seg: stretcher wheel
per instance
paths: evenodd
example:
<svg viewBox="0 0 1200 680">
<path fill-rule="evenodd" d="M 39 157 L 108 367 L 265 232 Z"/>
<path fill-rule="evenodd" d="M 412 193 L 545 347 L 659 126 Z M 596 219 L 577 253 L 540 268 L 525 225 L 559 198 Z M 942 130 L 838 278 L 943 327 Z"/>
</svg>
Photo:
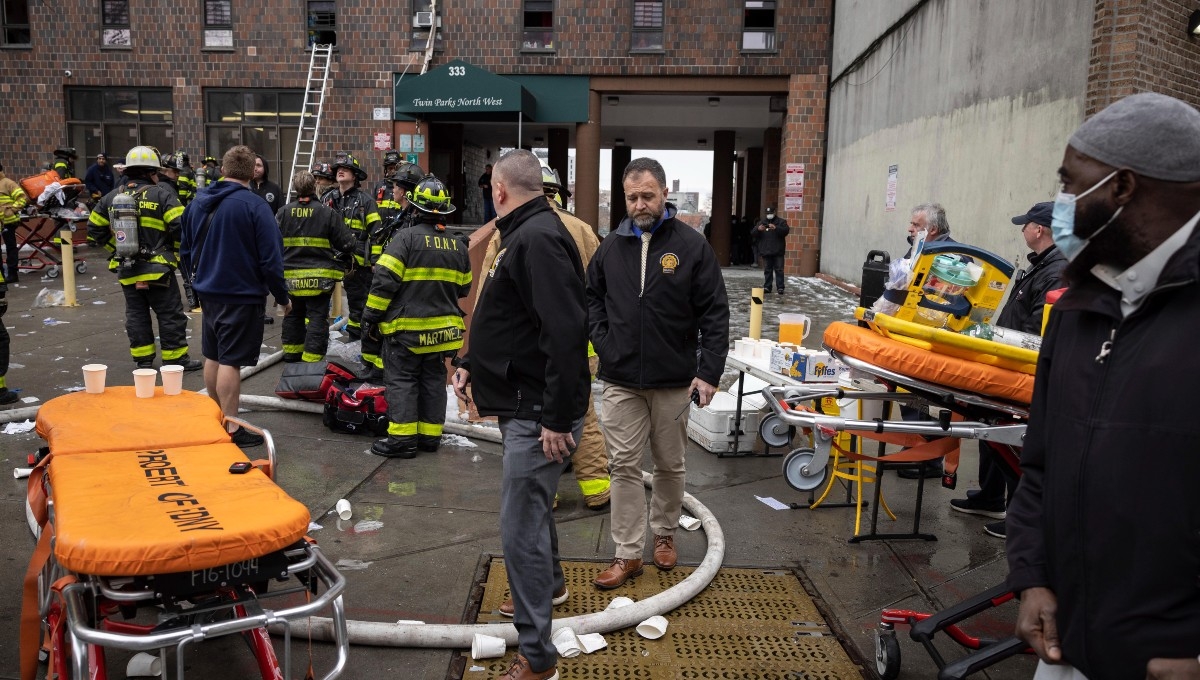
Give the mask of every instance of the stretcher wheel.
<svg viewBox="0 0 1200 680">
<path fill-rule="evenodd" d="M 58 278 L 61 272 L 61 269 L 59 265 L 52 265 L 47 268 L 45 276 L 48 278 L 53 279 Z"/>
<path fill-rule="evenodd" d="M 75 271 L 80 274 L 85 274 L 87 271 L 87 262 L 82 260 L 75 263 Z"/>
<path fill-rule="evenodd" d="M 894 680 L 899 676 L 901 664 L 901 656 L 900 647 L 894 630 L 887 631 L 875 630 L 875 648 L 876 669 L 881 680 Z"/>
<path fill-rule="evenodd" d="M 800 448 L 792 451 L 784 458 L 783 467 L 785 479 L 790 487 L 798 491 L 811 491 L 825 484 L 829 474 L 828 465 L 814 475 L 807 474 L 806 469 L 812 463 L 816 452 L 810 448 Z"/>
<path fill-rule="evenodd" d="M 771 413 L 764 416 L 760 422 L 759 427 L 759 434 L 764 443 L 771 447 L 780 448 L 787 446 L 791 440 L 791 435 L 790 428 L 777 414 Z"/>
</svg>

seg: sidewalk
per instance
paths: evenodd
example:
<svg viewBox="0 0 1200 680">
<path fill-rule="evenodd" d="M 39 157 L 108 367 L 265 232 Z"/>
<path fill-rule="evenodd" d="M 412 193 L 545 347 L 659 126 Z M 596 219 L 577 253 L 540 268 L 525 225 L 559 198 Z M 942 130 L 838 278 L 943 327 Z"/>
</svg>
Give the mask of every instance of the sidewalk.
<svg viewBox="0 0 1200 680">
<path fill-rule="evenodd" d="M 279 484 L 308 507 L 320 529 L 311 533 L 350 581 L 345 597 L 349 618 L 374 621 L 421 620 L 432 623 L 460 623 L 482 560 L 500 552 L 498 523 L 501 459 L 498 445 L 477 441 L 473 447 L 450 447 L 410 460 L 387 460 L 368 453 L 371 438 L 331 433 L 315 415 L 264 411 L 244 414 L 247 419 L 272 431 L 279 449 Z M 771 496 L 785 503 L 808 501 L 784 483 L 780 457 L 718 458 L 693 445 L 688 456 L 688 490 L 716 515 L 726 535 L 726 567 L 801 568 L 831 621 L 848 635 L 847 646 L 873 668 L 873 631 L 883 606 L 935 611 L 999 582 L 1006 573 L 1003 542 L 981 532 L 985 520 L 950 511 L 948 502 L 975 485 L 976 447 L 964 445 L 958 490 L 949 491 L 927 482 L 921 527 L 938 536 L 937 542 L 887 541 L 848 545 L 853 529 L 853 509 L 772 510 L 754 497 Z M 9 385 L 41 403 L 82 384 L 80 365 L 97 362 L 109 365 L 109 384 L 132 385 L 120 289 L 94 254 L 84 249 L 92 269 L 80 278 L 79 307 L 30 309 L 41 287 L 62 288 L 59 281 L 40 283 L 30 274 L 9 292 L 10 311 L 4 317 L 13 346 Z M 24 517 L 25 482 L 13 480 L 4 485 L 0 532 L 9 566 L 0 577 L 4 596 L 0 607 L 0 678 L 18 678 L 17 641 L 22 576 L 33 545 Z M 778 312 L 803 312 L 814 319 L 808 346 L 820 345 L 820 332 L 830 320 L 849 318 L 855 300 L 836 287 L 818 280 L 791 278 L 786 296 L 767 296 L 763 316 L 763 337 L 775 337 Z M 613 556 L 607 513 L 588 511 L 570 474 L 560 484 L 562 501 L 556 515 L 563 558 L 605 561 Z M 353 647 L 347 678 L 444 678 L 456 651 Z M 190 654 L 191 678 L 245 678 L 253 670 L 243 643 L 227 639 L 206 643 L 202 654 Z M 750 288 L 761 283 L 761 271 L 736 267 L 724 271 L 732 306 L 731 339 L 747 333 Z M 882 484 L 888 503 L 898 513 L 897 530 L 910 528 L 916 483 L 898 479 L 889 471 Z M 904 678 L 933 678 L 937 671 L 927 655 L 900 630 Z M 20 466 L 40 442 L 33 433 L 0 436 L 0 459 L 8 468 Z M 1009 633 L 1016 608 L 1011 605 L 976 621 L 971 632 L 1000 636 Z M 679 532 L 680 562 L 695 565 L 702 559 L 706 541 L 700 533 Z M 270 395 L 282 368 L 276 365 L 245 381 L 244 394 Z M 991 678 L 1031 678 L 1033 665 L 1026 658 L 1005 662 L 988 673 Z M 340 497 L 352 501 L 354 518 L 342 523 L 330 512 Z M 267 329 L 264 353 L 279 348 L 279 320 Z M 185 390 L 203 388 L 199 372 L 185 375 Z M 318 671 L 328 656 L 327 645 L 313 646 Z M 193 356 L 198 356 L 199 318 L 192 319 Z M 962 654 L 952 642 L 940 647 L 948 658 Z M 565 680 L 572 678 L 568 659 L 559 666 Z M 113 678 L 124 669 L 110 662 Z M 735 376 L 727 371 L 723 387 Z"/>
</svg>

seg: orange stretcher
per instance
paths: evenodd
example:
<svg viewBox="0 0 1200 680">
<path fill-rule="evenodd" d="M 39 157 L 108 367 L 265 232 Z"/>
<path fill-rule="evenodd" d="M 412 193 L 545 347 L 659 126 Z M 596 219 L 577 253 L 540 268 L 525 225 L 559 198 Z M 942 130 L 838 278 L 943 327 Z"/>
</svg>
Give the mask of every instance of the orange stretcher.
<svg viewBox="0 0 1200 680">
<path fill-rule="evenodd" d="M 159 651 L 164 670 L 173 647 L 177 678 L 184 679 L 185 647 L 211 637 L 239 632 L 248 640 L 263 680 L 292 678 L 290 634 L 285 635 L 281 662 L 266 630 L 267 623 L 285 625 L 327 609 L 332 610 L 338 653 L 333 669 L 320 678 L 334 679 L 343 672 L 349 652 L 341 594 L 346 581 L 306 535 L 310 517 L 307 509 L 274 483 L 274 444 L 268 432 L 237 421 L 265 435 L 269 460 L 251 461 L 230 440 L 221 411 L 212 399 L 190 392 L 138 400 L 131 387 L 109 387 L 103 394 L 73 393 L 48 401 L 39 411 L 36 430 L 50 445 L 29 479 L 28 507 L 40 539 L 26 576 L 21 645 L 22 679 L 33 680 L 40 647 L 50 665 L 46 676 L 74 680 L 107 678 L 106 650 Z M 282 608 L 267 608 L 268 598 L 282 598 L 307 592 L 300 604 L 281 602 Z M 146 624 L 127 620 L 140 609 L 153 610 Z"/>
</svg>

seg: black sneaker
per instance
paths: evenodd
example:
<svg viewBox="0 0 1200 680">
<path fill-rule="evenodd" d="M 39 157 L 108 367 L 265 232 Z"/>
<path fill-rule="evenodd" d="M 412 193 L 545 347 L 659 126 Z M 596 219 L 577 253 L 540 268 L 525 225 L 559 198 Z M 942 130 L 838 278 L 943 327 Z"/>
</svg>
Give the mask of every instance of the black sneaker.
<svg viewBox="0 0 1200 680">
<path fill-rule="evenodd" d="M 384 457 L 393 458 L 411 459 L 417 456 L 418 447 L 415 441 L 397 439 L 392 437 L 388 437 L 377 441 L 371 446 L 371 452 Z"/>
<path fill-rule="evenodd" d="M 1006 540 L 1006 526 L 1005 521 L 1001 521 L 984 524 L 984 532 L 989 535 Z"/>
<path fill-rule="evenodd" d="M 952 499 L 950 502 L 951 508 L 962 513 L 978 515 L 999 520 L 1003 520 L 1006 516 L 1005 506 L 1003 501 L 992 503 L 982 502 L 974 498 L 969 497 L 965 499 Z"/>
<path fill-rule="evenodd" d="M 7 405 L 15 403 L 20 399 L 19 395 L 15 392 L 5 388 L 0 388 L 0 405 Z"/>
<path fill-rule="evenodd" d="M 202 369 L 204 365 L 204 362 L 198 359 L 191 359 L 186 357 L 172 361 L 164 362 L 164 365 L 179 365 L 183 367 L 185 372 L 190 372 Z"/>
<path fill-rule="evenodd" d="M 248 430 L 244 427 L 240 427 L 230 434 L 233 443 L 240 448 L 251 448 L 261 445 L 265 442 L 265 438 Z"/>
</svg>

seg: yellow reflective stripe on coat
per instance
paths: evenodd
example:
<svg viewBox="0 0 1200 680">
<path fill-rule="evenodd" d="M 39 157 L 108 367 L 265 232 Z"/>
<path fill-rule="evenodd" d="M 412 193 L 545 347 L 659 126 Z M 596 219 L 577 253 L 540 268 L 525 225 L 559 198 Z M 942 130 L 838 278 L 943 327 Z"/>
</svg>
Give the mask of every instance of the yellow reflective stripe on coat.
<svg viewBox="0 0 1200 680">
<path fill-rule="evenodd" d="M 471 273 L 447 268 L 425 267 L 404 269 L 403 281 L 440 281 L 452 283 L 459 285 L 468 285 L 472 279 Z"/>
<path fill-rule="evenodd" d="M 139 226 L 144 228 L 155 229 L 161 231 L 165 231 L 166 227 L 164 221 L 159 219 L 145 216 L 139 216 Z"/>
<path fill-rule="evenodd" d="M 448 315 L 444 316 L 418 318 L 410 317 L 401 317 L 381 323 L 378 328 L 386 334 L 390 334 L 401 331 L 427 331 L 448 328 L 456 328 L 465 331 L 465 324 L 462 317 L 458 315 Z"/>
<path fill-rule="evenodd" d="M 405 272 L 405 266 L 403 262 L 391 255 L 385 253 L 380 257 L 376 263 L 377 266 L 381 266 L 392 272 L 399 279 L 404 280 Z"/>
<path fill-rule="evenodd" d="M 169 209 L 164 213 L 163 218 L 167 223 L 172 222 L 180 218 L 184 211 L 184 206 L 180 206 Z"/>
<path fill-rule="evenodd" d="M 340 271 L 332 269 L 312 268 L 308 269 L 285 269 L 284 274 L 285 279 L 320 278 L 339 280 L 343 278 L 344 274 Z"/>
<path fill-rule="evenodd" d="M 331 248 L 330 240 L 327 238 L 300 236 L 295 236 L 291 237 L 283 237 L 283 247 L 308 247 Z"/>
<path fill-rule="evenodd" d="M 410 352 L 417 355 L 429 353 L 451 351 L 459 349 L 463 346 L 463 342 L 461 338 L 456 341 L 447 342 L 434 345 L 409 348 Z"/>
<path fill-rule="evenodd" d="M 109 226 L 110 222 L 107 217 L 103 215 L 100 211 L 91 211 L 89 219 L 89 223 L 99 226 Z"/>
<path fill-rule="evenodd" d="M 384 298 L 373 294 L 369 294 L 365 304 L 366 307 L 382 311 L 386 311 L 389 306 L 391 301 L 390 298 Z"/>
</svg>

